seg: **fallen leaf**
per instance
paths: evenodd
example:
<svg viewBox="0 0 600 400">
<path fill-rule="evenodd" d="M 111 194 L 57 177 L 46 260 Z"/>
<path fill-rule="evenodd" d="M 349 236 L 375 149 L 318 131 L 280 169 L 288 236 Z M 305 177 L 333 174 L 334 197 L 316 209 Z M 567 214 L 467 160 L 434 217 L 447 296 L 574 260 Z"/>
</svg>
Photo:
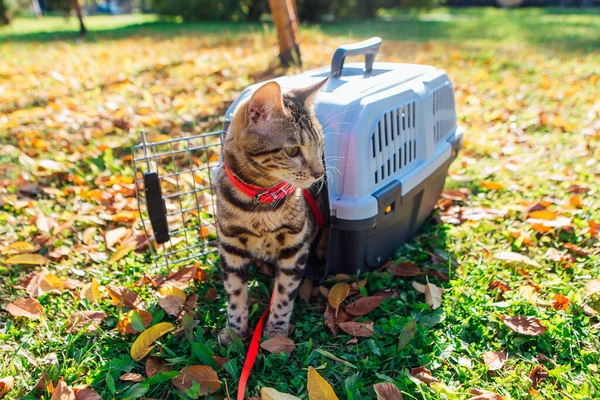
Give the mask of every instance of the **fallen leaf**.
<svg viewBox="0 0 600 400">
<path fill-rule="evenodd" d="M 171 295 L 160 297 L 159 302 L 159 306 L 168 314 L 172 316 L 178 316 L 183 308 L 183 304 L 179 298 Z"/>
<path fill-rule="evenodd" d="M 50 393 L 54 391 L 54 386 L 51 378 L 48 373 L 44 371 L 41 375 L 37 382 L 35 386 L 35 389 L 39 391 L 46 391 L 50 392 Z M 1 393 L 0 396 L 1 398 Z"/>
<path fill-rule="evenodd" d="M 552 305 L 555 310 L 562 310 L 566 311 L 567 310 L 570 303 L 570 300 L 566 297 L 562 295 L 558 294 L 552 297 Z"/>
<path fill-rule="evenodd" d="M 181 290 L 183 290 L 189 287 L 190 282 L 196 278 L 199 270 L 196 266 L 191 266 L 189 267 L 182 268 L 168 277 L 164 284 L 165 285 L 171 285 Z M 183 303 L 186 300 L 182 300 Z"/>
<path fill-rule="evenodd" d="M 590 256 L 591 252 L 582 248 L 571 243 L 565 243 L 564 246 L 566 248 L 572 253 L 580 257 L 585 257 Z"/>
<path fill-rule="evenodd" d="M 326 326 L 330 329 L 334 336 L 337 336 L 339 329 L 335 322 L 336 318 L 334 309 L 328 304 L 327 303 L 326 308 L 324 314 L 324 322 Z"/>
<path fill-rule="evenodd" d="M 129 382 L 135 382 L 137 383 L 142 382 L 145 380 L 143 376 L 139 374 L 135 373 L 125 373 L 119 377 L 119 380 Z"/>
<path fill-rule="evenodd" d="M 184 393 L 192 387 L 194 381 L 201 385 L 200 386 L 199 396 L 203 396 L 209 393 L 213 393 L 220 388 L 221 384 L 215 371 L 211 367 L 207 366 L 196 365 L 194 366 L 190 366 L 182 369 L 178 375 L 172 378 L 172 383 L 176 388 Z"/>
<path fill-rule="evenodd" d="M 51 293 L 49 292 L 57 293 L 61 293 L 64 289 L 64 285 L 62 280 L 53 274 L 45 274 L 39 285 L 39 290 L 43 293 Z"/>
<path fill-rule="evenodd" d="M 0 379 L 0 397 L 1 397 L 5 395 L 11 390 L 14 385 L 15 380 L 12 376 L 8 376 Z"/>
<path fill-rule="evenodd" d="M 430 371 L 423 366 L 421 367 L 411 369 L 410 373 L 413 377 L 422 382 L 428 385 L 432 383 L 440 383 L 439 379 L 436 378 L 432 376 Z"/>
<path fill-rule="evenodd" d="M 175 328 L 173 324 L 165 322 L 159 323 L 147 329 L 138 336 L 132 346 L 130 352 L 131 356 L 135 361 L 139 361 L 147 355 L 152 349 L 156 340 L 165 334 L 171 331 Z"/>
<path fill-rule="evenodd" d="M 26 298 L 22 299 L 19 299 L 6 305 L 6 311 L 16 317 L 23 317 L 33 319 L 41 319 L 44 315 L 44 310 L 41 304 L 36 299 L 30 298 Z"/>
<path fill-rule="evenodd" d="M 350 290 L 350 286 L 346 283 L 338 283 L 333 286 L 329 292 L 328 297 L 328 302 L 330 306 L 334 309 L 337 315 L 338 310 L 341 303 L 346 299 L 349 294 Z"/>
<path fill-rule="evenodd" d="M 213 356 L 213 359 L 218 367 L 219 368 L 223 368 L 224 365 L 230 361 L 230 359 L 223 357 Z"/>
<path fill-rule="evenodd" d="M 50 400 L 76 400 L 75 392 L 69 387 L 67 385 L 61 378 L 52 393 Z"/>
<path fill-rule="evenodd" d="M 559 262 L 564 260 L 566 252 L 565 251 L 561 251 L 557 249 L 553 248 L 548 248 L 545 254 L 544 253 L 544 258 L 545 258 L 550 261 Z"/>
<path fill-rule="evenodd" d="M 529 379 L 532 381 L 532 385 L 533 389 L 537 389 L 538 384 L 545 380 L 545 379 L 549 377 L 549 373 L 546 370 L 539 366 L 535 366 L 534 368 L 529 375 Z"/>
<path fill-rule="evenodd" d="M 210 288 L 205 295 L 205 299 L 209 301 L 212 301 L 216 300 L 218 296 L 217 292 L 215 288 Z"/>
<path fill-rule="evenodd" d="M 313 367 L 309 366 L 308 371 L 308 380 L 307 384 L 308 390 L 308 395 L 310 400 L 339 400 L 330 384 L 323 378 L 320 375 Z"/>
<path fill-rule="evenodd" d="M 595 294 L 596 293 L 600 293 L 600 279 L 595 279 L 587 282 L 586 287 L 586 296 L 591 296 Z"/>
<path fill-rule="evenodd" d="M 488 351 L 483 354 L 483 359 L 485 364 L 488 368 L 489 371 L 494 371 L 502 369 L 506 363 L 507 359 L 507 355 L 501 351 Z"/>
<path fill-rule="evenodd" d="M 414 337 L 416 331 L 417 323 L 415 319 L 413 319 L 404 324 L 398 338 L 398 342 L 397 351 L 399 351 L 405 347 Z"/>
<path fill-rule="evenodd" d="M 3 248 L 2 253 L 8 255 L 17 254 L 32 253 L 38 251 L 39 247 L 27 242 L 22 241 L 18 241 L 11 244 Z"/>
<path fill-rule="evenodd" d="M 131 309 L 142 310 L 146 310 L 142 300 L 140 298 L 136 293 L 128 289 L 112 285 L 107 285 L 106 288 L 109 295 L 113 301 L 113 304 L 117 306 L 123 306 L 127 307 Z"/>
<path fill-rule="evenodd" d="M 434 310 L 440 307 L 442 303 L 442 299 L 443 289 L 431 283 L 427 279 L 427 284 L 423 285 L 415 281 L 411 285 L 419 292 L 425 294 L 425 300 L 426 304 L 430 305 L 432 308 Z"/>
<path fill-rule="evenodd" d="M 87 388 L 83 388 L 85 389 L 78 390 L 75 392 L 76 400 L 103 400 L 101 396 L 95 391 L 93 389 Z"/>
<path fill-rule="evenodd" d="M 131 244 L 126 244 L 128 245 L 121 246 L 118 248 L 108 261 L 110 263 L 114 263 L 120 260 L 128 254 L 133 250 L 135 249 L 135 246 Z"/>
<path fill-rule="evenodd" d="M 105 312 L 101 311 L 78 311 L 71 315 L 67 320 L 66 328 L 68 332 L 76 332 L 83 328 L 87 326 L 86 331 L 89 332 L 93 332 L 99 329 L 99 323 L 103 321 L 106 317 Z"/>
<path fill-rule="evenodd" d="M 377 400 L 402 400 L 403 398 L 401 393 L 397 386 L 392 383 L 388 382 L 379 383 L 374 385 L 373 388 L 377 396 Z"/>
<path fill-rule="evenodd" d="M 40 213 L 38 213 L 35 218 L 35 223 L 38 230 L 38 231 L 46 233 L 51 233 L 51 231 L 55 231 L 58 226 L 57 222 L 53 219 L 45 216 L 44 214 Z"/>
<path fill-rule="evenodd" d="M 159 288 L 159 293 L 164 296 L 172 296 L 178 298 L 181 303 L 185 303 L 187 297 L 184 291 L 172 284 L 165 284 Z"/>
<path fill-rule="evenodd" d="M 411 277 L 416 276 L 422 274 L 422 272 L 416 264 L 412 262 L 405 261 L 394 265 L 389 268 L 388 271 L 391 275 L 399 277 Z"/>
<path fill-rule="evenodd" d="M 283 393 L 280 392 L 272 388 L 264 387 L 262 388 L 261 389 L 261 400 L 300 400 L 298 397 Z"/>
<path fill-rule="evenodd" d="M 556 220 L 558 216 L 557 212 L 553 211 L 544 210 L 540 210 L 538 211 L 534 211 L 529 214 L 529 218 L 536 219 L 552 221 Z"/>
<path fill-rule="evenodd" d="M 489 286 L 489 290 L 493 290 L 491 289 L 495 288 L 499 289 L 502 293 L 504 293 L 510 290 L 510 288 L 507 283 L 504 282 L 499 280 L 495 280 L 491 282 Z"/>
<path fill-rule="evenodd" d="M 544 334 L 547 330 L 536 317 L 528 316 L 515 316 L 511 317 L 506 316 L 502 317 L 502 321 L 507 327 L 515 332 L 528 336 L 538 336 Z"/>
<path fill-rule="evenodd" d="M 503 400 L 503 397 L 495 393 L 491 392 L 481 389 L 471 388 L 470 391 L 471 395 L 472 394 L 476 396 L 469 398 L 469 400 Z"/>
<path fill-rule="evenodd" d="M 9 265 L 46 265 L 49 261 L 41 255 L 37 254 L 19 254 L 8 258 L 2 263 Z"/>
<path fill-rule="evenodd" d="M 96 278 L 92 278 L 91 282 L 84 284 L 81 290 L 80 295 L 80 299 L 85 299 L 92 304 L 97 302 L 100 298 L 99 284 Z"/>
<path fill-rule="evenodd" d="M 121 334 L 135 334 L 140 332 L 132 326 L 131 321 L 133 314 L 137 313 L 142 322 L 144 329 L 148 327 L 152 321 L 152 315 L 144 310 L 132 310 L 126 314 L 124 319 L 120 320 L 117 324 L 117 328 Z"/>
<path fill-rule="evenodd" d="M 504 187 L 504 185 L 500 183 L 496 182 L 488 181 L 484 181 L 486 182 L 481 182 L 480 185 L 482 187 L 489 190 L 496 190 L 503 189 Z"/>
<path fill-rule="evenodd" d="M 97 228 L 95 227 L 87 227 L 83 233 L 83 243 L 89 246 L 93 243 L 93 240 L 97 232 Z"/>
<path fill-rule="evenodd" d="M 371 337 L 374 333 L 374 326 L 373 322 L 357 322 L 349 321 L 347 322 L 343 322 L 338 324 L 339 328 L 340 328 L 345 332 L 353 336 L 362 337 Z"/>
<path fill-rule="evenodd" d="M 147 377 L 150 378 L 159 373 L 172 371 L 172 368 L 167 362 L 164 358 L 155 356 L 149 356 L 146 360 L 145 369 Z"/>
<path fill-rule="evenodd" d="M 294 342 L 290 339 L 286 337 L 275 337 L 262 342 L 260 345 L 261 348 L 273 354 L 279 354 L 283 352 L 286 354 L 290 354 L 295 348 Z"/>
<path fill-rule="evenodd" d="M 541 268 L 541 265 L 527 256 L 521 254 L 508 251 L 504 251 L 494 254 L 494 258 L 504 261 L 509 262 L 525 263 L 525 264 Z"/>
<path fill-rule="evenodd" d="M 349 314 L 355 316 L 362 316 L 367 314 L 379 306 L 379 304 L 386 298 L 377 296 L 371 296 L 362 298 L 350 304 L 345 307 L 345 311 Z"/>
<path fill-rule="evenodd" d="M 105 232 L 105 238 L 107 247 L 112 248 L 113 248 L 116 243 L 117 243 L 128 234 L 128 229 L 124 227 L 120 227 L 115 229 Z"/>
</svg>

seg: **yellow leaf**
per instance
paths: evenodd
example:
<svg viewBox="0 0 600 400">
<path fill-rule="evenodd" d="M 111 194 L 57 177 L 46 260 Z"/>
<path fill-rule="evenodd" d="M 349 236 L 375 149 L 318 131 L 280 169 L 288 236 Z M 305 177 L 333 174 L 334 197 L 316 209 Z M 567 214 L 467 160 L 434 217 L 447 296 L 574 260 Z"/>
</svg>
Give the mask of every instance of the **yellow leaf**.
<svg viewBox="0 0 600 400">
<path fill-rule="evenodd" d="M 89 303 L 94 303 L 98 301 L 100 297 L 99 286 L 98 281 L 93 277 L 91 282 L 85 284 L 82 288 L 80 295 L 80 299 L 87 299 Z"/>
<path fill-rule="evenodd" d="M 2 253 L 5 254 L 16 254 L 31 253 L 37 251 L 38 248 L 30 243 L 21 241 L 17 241 L 3 248 Z"/>
<path fill-rule="evenodd" d="M 328 302 L 331 307 L 336 310 L 336 316 L 337 318 L 337 313 L 340 305 L 346 298 L 349 294 L 350 290 L 350 286 L 346 283 L 338 283 L 333 286 L 328 295 Z"/>
<path fill-rule="evenodd" d="M 64 285 L 61 279 L 56 276 L 57 275 L 51 274 L 45 274 L 44 278 L 40 284 L 40 289 L 43 293 L 52 292 L 60 292 L 64 289 Z"/>
<path fill-rule="evenodd" d="M 487 181 L 485 182 L 481 182 L 480 186 L 481 186 L 484 188 L 491 190 L 496 190 L 503 189 L 504 187 L 504 185 L 500 183 L 496 182 Z"/>
<path fill-rule="evenodd" d="M 319 375 L 317 371 L 313 367 L 309 367 L 308 374 L 308 394 L 310 400 L 339 400 L 329 383 Z"/>
<path fill-rule="evenodd" d="M 298 397 L 283 393 L 280 392 L 272 388 L 264 387 L 261 390 L 261 400 L 300 400 Z"/>
<path fill-rule="evenodd" d="M 46 265 L 47 259 L 41 255 L 37 254 L 20 254 L 11 257 L 4 261 L 5 264 L 12 265 Z"/>
<path fill-rule="evenodd" d="M 83 240 L 84 244 L 88 245 L 92 245 L 94 237 L 97 231 L 97 227 L 89 227 L 84 231 L 83 236 Z"/>
<path fill-rule="evenodd" d="M 534 211 L 529 214 L 529 217 L 533 219 L 550 220 L 556 220 L 557 218 L 557 214 L 555 211 L 541 210 L 539 211 Z"/>
<path fill-rule="evenodd" d="M 173 296 L 177 298 L 182 302 L 180 303 L 185 303 L 187 297 L 184 291 L 173 285 L 164 285 L 159 289 L 159 293 L 164 296 Z"/>
<path fill-rule="evenodd" d="M 140 334 L 132 345 L 130 352 L 131 357 L 136 361 L 139 361 L 145 357 L 152 349 L 156 340 L 165 334 L 171 331 L 175 328 L 173 324 L 165 322 L 159 323 L 149 328 Z"/>
<path fill-rule="evenodd" d="M 134 245 L 127 245 L 123 246 L 118 248 L 118 249 L 112 256 L 109 260 L 109 263 L 113 263 L 118 261 L 127 255 L 130 251 L 134 249 Z"/>
</svg>

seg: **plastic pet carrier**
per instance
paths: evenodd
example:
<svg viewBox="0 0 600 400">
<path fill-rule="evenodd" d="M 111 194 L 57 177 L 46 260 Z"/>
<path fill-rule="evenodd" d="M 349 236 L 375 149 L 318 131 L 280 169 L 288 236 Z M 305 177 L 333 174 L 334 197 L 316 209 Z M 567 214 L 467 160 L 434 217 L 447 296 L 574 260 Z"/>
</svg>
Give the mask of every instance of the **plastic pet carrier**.
<svg viewBox="0 0 600 400">
<path fill-rule="evenodd" d="M 397 63 L 374 62 L 382 39 L 374 38 L 366 41 L 337 48 L 330 66 L 276 79 L 284 91 L 308 86 L 332 76 L 316 97 L 315 112 L 324 129 L 325 139 L 325 159 L 329 177 L 326 185 L 330 211 L 329 242 L 326 265 L 309 265 L 309 274 L 321 279 L 328 273 L 353 273 L 372 269 L 390 257 L 422 224 L 432 211 L 442 191 L 450 163 L 455 159 L 462 144 L 462 130 L 457 129 L 453 87 L 447 73 L 431 66 Z M 216 251 L 213 221 L 214 193 L 211 179 L 219 162 L 219 146 L 237 105 L 249 96 L 261 83 L 245 89 L 227 111 L 223 131 L 156 143 L 145 142 L 134 147 L 134 160 L 141 216 L 159 264 L 182 262 Z M 365 63 L 344 63 L 347 56 L 365 55 Z"/>
</svg>

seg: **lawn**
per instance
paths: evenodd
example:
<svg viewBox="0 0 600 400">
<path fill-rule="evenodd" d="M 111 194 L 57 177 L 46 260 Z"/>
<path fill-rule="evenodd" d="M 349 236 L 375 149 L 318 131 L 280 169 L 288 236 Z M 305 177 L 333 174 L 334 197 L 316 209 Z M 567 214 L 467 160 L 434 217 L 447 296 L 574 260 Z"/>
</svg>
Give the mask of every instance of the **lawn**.
<svg viewBox="0 0 600 400">
<path fill-rule="evenodd" d="M 308 303 L 298 300 L 293 317 L 293 351 L 286 355 L 261 350 L 249 382 L 248 396 L 260 396 L 260 389 L 266 387 L 307 399 L 307 370 L 313 366 L 341 399 L 376 399 L 373 384 L 392 382 L 407 399 L 470 399 L 473 388 L 487 390 L 508 399 L 599 399 L 600 223 L 600 59 L 600 13 L 553 10 L 438 9 L 426 14 L 392 14 L 375 21 L 302 27 L 300 42 L 305 69 L 327 65 L 337 45 L 378 34 L 384 38 L 379 60 L 429 64 L 444 68 L 454 80 L 459 121 L 466 129 L 464 149 L 453 165 L 438 209 L 416 237 L 396 252 L 397 265 L 356 277 L 332 277 L 320 285 L 328 290 L 341 280 L 361 289 L 340 306 L 390 288 L 389 297 L 358 321 L 374 323 L 374 335 L 356 339 L 340 330 L 335 336 L 324 322 L 327 301 L 318 289 Z M 242 89 L 256 81 L 287 72 L 272 67 L 277 54 L 276 36 L 271 26 L 222 23 L 188 24 L 161 21 L 152 16 L 88 17 L 89 38 L 76 40 L 77 21 L 54 18 L 17 20 L 14 26 L 0 29 L 0 343 L 0 378 L 14 377 L 14 386 L 4 398 L 50 398 L 52 388 L 75 388 L 80 399 L 93 390 L 105 399 L 190 398 L 200 393 L 197 385 L 185 394 L 171 382 L 187 366 L 206 365 L 215 370 L 222 386 L 206 398 L 234 398 L 248 341 L 227 348 L 216 343 L 217 332 L 224 324 L 225 297 L 214 255 L 197 260 L 196 275 L 174 279 L 184 293 L 156 288 L 165 271 L 152 264 L 137 222 L 131 150 L 143 128 L 151 138 L 178 137 L 220 129 L 224 111 Z M 176 329 L 160 338 L 148 357 L 136 362 L 129 352 L 140 331 L 160 323 L 172 323 Z M 251 319 L 254 324 L 268 301 L 270 279 L 256 272 L 251 281 Z M 441 306 L 434 310 L 412 284 L 428 282 L 444 289 Z M 184 318 L 171 317 L 158 302 L 166 294 L 188 300 Z M 534 325 L 524 334 L 505 317 L 527 316 Z M 82 311 L 93 311 L 94 324 L 76 323 Z"/>
</svg>

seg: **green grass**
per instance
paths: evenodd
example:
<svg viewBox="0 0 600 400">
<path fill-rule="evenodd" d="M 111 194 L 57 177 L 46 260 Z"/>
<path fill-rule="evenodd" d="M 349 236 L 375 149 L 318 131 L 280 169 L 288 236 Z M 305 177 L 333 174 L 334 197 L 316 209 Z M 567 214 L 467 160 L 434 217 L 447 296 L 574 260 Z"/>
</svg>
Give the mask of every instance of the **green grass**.
<svg viewBox="0 0 600 400">
<path fill-rule="evenodd" d="M 414 239 L 397 251 L 397 260 L 412 260 L 422 268 L 447 271 L 451 281 L 429 280 L 445 288 L 442 307 L 433 312 L 411 285 L 426 278 L 397 278 L 386 272 L 371 272 L 360 277 L 367 280 L 363 293 L 373 294 L 382 289 L 397 289 L 400 296 L 388 299 L 362 320 L 374 321 L 376 335 L 349 345 L 350 335 L 333 336 L 323 322 L 325 300 L 317 295 L 309 305 L 299 301 L 293 315 L 295 351 L 288 355 L 260 354 L 249 383 L 249 394 L 256 396 L 265 385 L 307 399 L 306 370 L 311 365 L 331 384 L 340 399 L 375 399 L 373 384 L 389 380 L 398 386 L 405 399 L 469 399 L 469 388 L 483 388 L 513 399 L 591 399 L 600 396 L 597 376 L 600 360 L 598 331 L 591 328 L 599 319 L 583 314 L 581 303 L 594 303 L 585 294 L 586 283 L 600 275 L 599 241 L 587 231 L 590 221 L 600 222 L 600 167 L 599 38 L 600 19 L 597 12 L 547 10 L 441 9 L 425 14 L 392 15 L 386 20 L 304 27 L 300 39 L 306 69 L 328 64 L 333 50 L 342 43 L 375 35 L 385 38 L 379 59 L 396 62 L 416 62 L 443 67 L 454 81 L 459 122 L 466 128 L 465 147 L 452 166 L 447 188 L 470 190 L 465 200 L 451 203 L 466 213 L 478 206 L 506 210 L 506 216 L 454 224 L 438 222 L 454 215 L 452 209 L 437 212 Z M 61 245 L 71 250 L 64 258 L 52 259 L 46 269 L 60 277 L 128 287 L 143 297 L 154 323 L 170 321 L 179 326 L 181 322 L 165 314 L 158 305 L 158 293 L 151 285 L 134 286 L 141 277 L 165 272 L 151 264 L 148 252 L 133 252 L 112 264 L 97 254 L 112 255 L 102 233 L 131 223 L 110 221 L 117 210 L 135 210 L 134 195 L 127 183 L 134 171 L 126 157 L 139 139 L 138 130 L 178 137 L 219 128 L 224 110 L 246 85 L 285 71 L 270 68 L 278 50 L 273 29 L 259 25 L 206 23 L 188 24 L 159 21 L 153 16 L 87 17 L 90 36 L 82 42 L 76 40 L 77 26 L 73 18 L 66 26 L 61 18 L 17 20 L 13 27 L 0 29 L 0 216 L 0 249 L 18 240 L 40 244 L 39 253 L 46 256 Z M 189 398 L 171 385 L 172 372 L 162 373 L 137 384 L 118 380 L 126 371 L 145 375 L 144 362 L 135 362 L 128 353 L 135 336 L 120 334 L 115 327 L 125 311 L 105 297 L 97 305 L 79 299 L 79 289 L 38 297 L 48 318 L 38 321 L 12 317 L 4 310 L 7 303 L 26 296 L 27 278 L 42 268 L 6 265 L 4 255 L 0 260 L 0 377 L 15 376 L 16 385 L 6 398 L 50 398 L 50 394 L 33 388 L 43 372 L 72 386 L 88 384 L 105 398 Z M 224 324 L 224 296 L 215 257 L 199 260 L 208 280 L 193 283 L 186 294 L 198 293 L 197 326 L 185 329 L 181 336 L 165 335 L 151 354 L 163 356 L 176 372 L 189 365 L 210 363 L 209 354 L 232 360 L 217 372 L 224 385 L 212 398 L 226 397 L 225 382 L 233 398 L 248 342 L 227 348 L 216 344 L 216 333 Z M 544 199 L 552 201 L 549 208 L 572 220 L 572 227 L 539 234 L 527 220 L 527 206 Z M 96 309 L 108 314 L 97 333 L 67 333 L 66 320 L 73 312 Z M 533 338 L 512 332 L 500 321 L 503 315 L 535 315 L 549 331 Z M 255 273 L 251 282 L 253 324 L 268 302 L 270 279 Z M 590 252 L 567 265 L 547 258 L 548 249 L 564 249 L 569 242 Z M 493 256 L 502 250 L 525 254 L 540 264 L 540 268 L 500 261 Z M 508 362 L 500 371 L 489 371 L 483 362 L 483 352 L 501 350 L 508 354 Z M 410 377 L 410 369 L 425 365 L 442 384 L 427 387 Z M 39 212 L 57 221 L 62 227 L 45 236 L 34 223 Z M 570 207 L 570 185 L 588 186 L 579 208 Z M 539 365 L 550 374 L 533 392 L 528 376 Z M 417 323 L 414 336 L 402 349 L 397 347 L 404 328 L 414 319 Z M 547 305 L 559 293 L 572 302 L 564 312 Z M 503 280 L 512 289 L 503 295 L 488 286 L 494 280 Z M 90 227 L 99 228 L 90 243 L 84 244 L 83 232 Z M 480 184 L 486 181 L 501 183 L 503 188 L 491 191 Z M 527 283 L 538 285 L 537 300 L 527 294 Z M 29 195 L 27 181 L 38 186 L 34 195 Z M 211 287 L 217 289 L 216 301 L 206 296 Z M 55 169 L 44 159 L 58 162 Z"/>
</svg>

